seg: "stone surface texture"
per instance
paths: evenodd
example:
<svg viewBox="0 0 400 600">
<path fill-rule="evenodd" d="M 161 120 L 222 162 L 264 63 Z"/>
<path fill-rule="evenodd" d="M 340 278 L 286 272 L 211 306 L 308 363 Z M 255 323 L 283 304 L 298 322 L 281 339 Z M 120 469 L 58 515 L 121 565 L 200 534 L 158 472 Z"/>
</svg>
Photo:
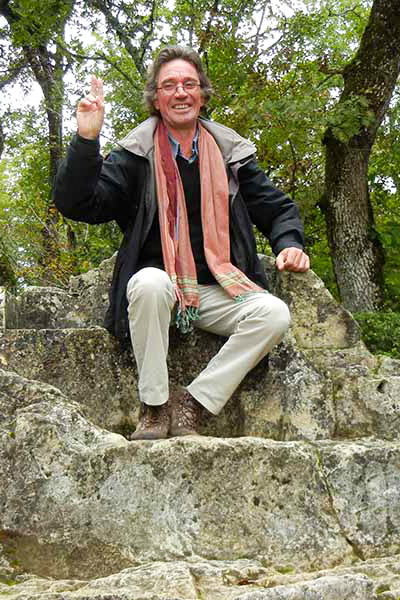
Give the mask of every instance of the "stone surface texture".
<svg viewBox="0 0 400 600">
<path fill-rule="evenodd" d="M 221 415 L 203 423 L 203 437 L 174 438 L 152 442 L 128 442 L 127 437 L 137 422 L 136 370 L 130 349 L 122 347 L 101 327 L 114 258 L 104 262 L 99 269 L 71 279 L 69 288 L 27 288 L 18 298 L 2 290 L 0 303 L 0 598 L 64 600 L 400 600 L 400 456 L 399 429 L 400 407 L 400 362 L 370 355 L 361 341 L 359 329 L 351 315 L 337 304 L 314 273 L 301 274 L 277 273 L 270 258 L 263 258 L 271 290 L 288 302 L 292 316 L 292 329 L 280 345 L 248 375 Z M 188 338 L 171 329 L 169 364 L 172 390 L 191 381 L 225 341 L 198 331 Z"/>
</svg>

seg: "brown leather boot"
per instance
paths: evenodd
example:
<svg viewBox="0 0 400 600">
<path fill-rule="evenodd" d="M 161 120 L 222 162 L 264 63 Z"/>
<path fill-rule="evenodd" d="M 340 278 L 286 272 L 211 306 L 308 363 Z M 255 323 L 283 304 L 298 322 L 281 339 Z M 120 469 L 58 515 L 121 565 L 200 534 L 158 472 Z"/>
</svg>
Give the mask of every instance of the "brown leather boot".
<svg viewBox="0 0 400 600">
<path fill-rule="evenodd" d="M 140 408 L 139 419 L 135 432 L 130 437 L 131 440 L 150 440 L 163 439 L 167 438 L 170 422 L 168 403 L 157 406 L 152 406 L 142 403 Z"/>
<path fill-rule="evenodd" d="M 175 399 L 172 405 L 170 432 L 170 436 L 200 435 L 198 432 L 200 425 L 200 421 L 203 407 L 191 395 L 188 391 L 182 391 Z"/>
</svg>

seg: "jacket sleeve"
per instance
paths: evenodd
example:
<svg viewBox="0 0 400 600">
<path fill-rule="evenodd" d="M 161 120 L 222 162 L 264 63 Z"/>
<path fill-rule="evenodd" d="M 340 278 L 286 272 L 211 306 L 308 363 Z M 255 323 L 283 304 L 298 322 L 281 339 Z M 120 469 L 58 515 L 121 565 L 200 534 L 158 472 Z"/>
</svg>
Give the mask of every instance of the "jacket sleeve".
<svg viewBox="0 0 400 600">
<path fill-rule="evenodd" d="M 120 151 L 113 152 L 104 161 L 100 153 L 99 140 L 87 140 L 76 134 L 69 145 L 67 155 L 60 165 L 54 183 L 54 202 L 59 211 L 68 218 L 93 224 L 103 223 L 113 220 L 123 223 L 127 217 L 126 211 L 128 206 L 127 195 L 126 171 L 120 157 Z"/>
<path fill-rule="evenodd" d="M 291 198 L 274 186 L 254 160 L 250 160 L 238 169 L 239 189 L 248 211 L 251 221 L 268 239 L 275 255 L 285 248 L 294 247 L 304 249 L 304 232 L 298 209 Z"/>
</svg>

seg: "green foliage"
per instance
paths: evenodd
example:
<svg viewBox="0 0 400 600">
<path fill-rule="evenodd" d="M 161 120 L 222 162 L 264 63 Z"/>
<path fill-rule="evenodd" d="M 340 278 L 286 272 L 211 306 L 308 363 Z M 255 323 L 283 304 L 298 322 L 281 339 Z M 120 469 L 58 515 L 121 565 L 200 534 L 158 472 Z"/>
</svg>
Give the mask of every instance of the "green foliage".
<svg viewBox="0 0 400 600">
<path fill-rule="evenodd" d="M 45 285 L 65 285 L 69 277 L 97 266 L 105 258 L 110 257 L 120 245 L 120 233 L 116 224 L 108 224 L 96 227 L 67 221 L 55 213 L 55 209 L 49 205 L 50 184 L 49 177 L 49 158 L 46 140 L 41 133 L 31 128 L 31 111 L 26 113 L 18 112 L 19 124 L 25 143 L 21 142 L 18 132 L 9 147 L 9 156 L 2 161 L 0 168 L 0 270 L 4 261 L 4 276 L 9 275 L 11 285 L 16 283 L 12 278 L 16 278 L 18 284 Z M 44 239 L 51 245 L 57 247 L 51 259 L 43 262 L 43 249 Z M 52 227 L 49 226 L 49 213 L 52 217 Z"/>
<path fill-rule="evenodd" d="M 343 142 L 349 141 L 354 135 L 358 134 L 361 128 L 368 127 L 374 123 L 375 117 L 373 113 L 369 108 L 368 100 L 363 96 L 352 96 L 336 106 L 328 115 L 327 124 L 330 128 L 334 136 L 339 140 Z"/>
<path fill-rule="evenodd" d="M 215 88 L 215 94 L 209 106 L 209 115 L 255 141 L 259 161 L 274 183 L 291 195 L 299 206 L 305 224 L 307 244 L 313 268 L 323 279 L 332 293 L 338 295 L 327 242 L 321 198 L 324 192 L 324 152 L 322 138 L 328 126 L 339 139 L 345 140 L 372 121 L 366 100 L 362 95 L 350 97 L 338 108 L 334 108 L 343 86 L 342 73 L 344 66 L 354 57 L 373 0 L 305 0 L 300 4 L 288 0 L 284 14 L 279 5 L 257 0 L 201 1 L 177 0 L 173 3 L 127 0 L 123 2 L 56 0 L 39 3 L 33 0 L 11 0 L 20 19 L 13 29 L 0 23 L 0 61 L 4 72 L 23 61 L 23 45 L 35 49 L 47 43 L 49 66 L 54 65 L 55 51 L 62 52 L 65 92 L 63 101 L 65 142 L 75 127 L 73 116 L 77 101 L 86 91 L 90 73 L 94 72 L 105 80 L 106 104 L 105 138 L 107 151 L 145 116 L 141 98 L 146 67 L 153 52 L 166 43 L 187 43 L 199 50 Z M 0 229 L 7 249 L 6 254 L 19 280 L 30 283 L 47 281 L 50 267 L 54 281 L 62 283 L 71 274 L 90 268 L 112 253 L 119 243 L 119 232 L 114 225 L 92 227 L 70 222 L 49 212 L 50 187 L 46 114 L 43 109 L 7 108 L 7 102 L 1 102 L 0 113 L 7 134 L 6 159 L 0 170 Z M 399 310 L 400 214 L 399 210 L 400 158 L 400 97 L 395 93 L 391 107 L 379 133 L 370 162 L 369 183 L 377 230 L 386 252 L 385 278 L 388 306 Z M 50 216 L 53 220 L 51 242 L 58 247 L 58 256 L 45 268 L 41 261 L 43 254 L 43 230 Z M 18 75 L 26 91 L 32 86 L 32 72 L 26 68 Z M 67 39 L 61 39 L 58 21 L 67 20 Z M 259 238 L 260 251 L 269 252 L 268 245 Z"/>
<path fill-rule="evenodd" d="M 13 288 L 17 285 L 17 280 L 14 272 L 12 266 L 11 262 L 8 256 L 4 251 L 0 255 L 0 286 L 9 288 Z"/>
<path fill-rule="evenodd" d="M 370 351 L 375 354 L 382 354 L 390 356 L 393 358 L 400 359 L 400 312 L 386 311 L 375 313 L 368 312 L 360 313 L 354 315 L 361 328 L 362 338 Z"/>
<path fill-rule="evenodd" d="M 15 16 L 12 34 L 12 40 L 15 46 L 20 47 L 27 45 L 31 47 L 39 47 L 58 35 L 59 31 L 59 24 L 63 22 L 68 16 L 73 6 L 74 2 L 70 0 L 48 0 L 39 3 L 34 0 L 15 0 L 12 5 Z"/>
<path fill-rule="evenodd" d="M 369 185 L 377 230 L 385 251 L 385 261 L 384 272 L 386 291 L 386 305 L 396 311 L 400 311 L 400 273 L 399 269 L 400 259 L 400 139 L 399 135 L 400 123 L 400 114 L 399 93 L 395 92 L 392 103 L 380 128 L 377 139 L 372 152 L 369 169 Z"/>
</svg>

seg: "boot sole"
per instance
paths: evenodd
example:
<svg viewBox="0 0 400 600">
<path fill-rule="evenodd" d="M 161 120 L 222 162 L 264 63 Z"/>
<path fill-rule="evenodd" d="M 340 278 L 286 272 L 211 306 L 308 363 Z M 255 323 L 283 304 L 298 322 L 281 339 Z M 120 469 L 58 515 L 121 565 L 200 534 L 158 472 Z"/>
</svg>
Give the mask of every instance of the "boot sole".
<svg viewBox="0 0 400 600">
<path fill-rule="evenodd" d="M 165 439 L 167 438 L 167 434 L 161 434 L 143 433 L 141 434 L 136 434 L 138 435 L 133 434 L 130 438 L 130 441 L 151 440 Z"/>
<path fill-rule="evenodd" d="M 196 436 L 200 436 L 201 434 L 194 430 L 187 429 L 183 428 L 179 428 L 175 429 L 170 429 L 169 435 L 172 437 L 177 437 L 193 435 Z"/>
</svg>

